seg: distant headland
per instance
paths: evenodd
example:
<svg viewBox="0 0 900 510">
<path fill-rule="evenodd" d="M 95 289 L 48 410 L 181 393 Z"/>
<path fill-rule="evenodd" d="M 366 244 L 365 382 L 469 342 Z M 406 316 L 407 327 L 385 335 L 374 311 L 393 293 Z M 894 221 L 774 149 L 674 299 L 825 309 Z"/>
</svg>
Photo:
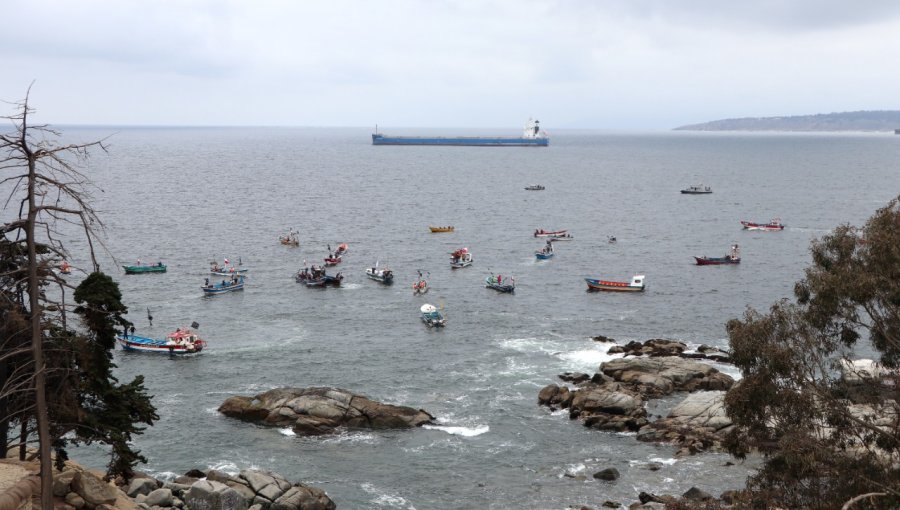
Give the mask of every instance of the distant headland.
<svg viewBox="0 0 900 510">
<path fill-rule="evenodd" d="M 675 130 L 699 131 L 777 131 L 806 132 L 857 131 L 882 132 L 886 131 L 892 132 L 900 128 L 900 111 L 886 110 L 888 111 L 860 111 L 796 116 L 744 118 L 725 119 L 676 127 Z"/>
</svg>

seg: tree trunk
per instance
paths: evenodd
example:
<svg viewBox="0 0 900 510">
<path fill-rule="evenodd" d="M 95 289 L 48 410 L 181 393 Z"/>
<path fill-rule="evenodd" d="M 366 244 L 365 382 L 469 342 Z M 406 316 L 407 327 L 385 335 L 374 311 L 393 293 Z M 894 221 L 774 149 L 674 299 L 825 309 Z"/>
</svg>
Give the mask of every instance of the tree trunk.
<svg viewBox="0 0 900 510">
<path fill-rule="evenodd" d="M 27 155 L 29 175 L 28 184 L 28 214 L 26 226 L 26 240 L 28 256 L 28 287 L 31 324 L 32 354 L 34 362 L 34 384 L 36 403 L 35 412 L 38 432 L 40 460 L 41 496 L 41 507 L 46 510 L 52 509 L 52 463 L 50 455 L 49 417 L 47 410 L 44 364 L 42 346 L 43 335 L 41 326 L 42 310 L 40 302 L 40 292 L 36 251 L 35 224 L 38 211 L 35 198 L 36 168 L 36 157 L 29 147 L 27 137 L 26 110 L 23 114 L 21 138 L 21 148 Z"/>
</svg>

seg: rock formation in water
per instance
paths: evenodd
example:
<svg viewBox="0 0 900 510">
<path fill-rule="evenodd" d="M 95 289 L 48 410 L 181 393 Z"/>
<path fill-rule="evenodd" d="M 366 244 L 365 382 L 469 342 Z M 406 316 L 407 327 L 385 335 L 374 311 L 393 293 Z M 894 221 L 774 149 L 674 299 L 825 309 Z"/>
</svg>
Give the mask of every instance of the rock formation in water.
<svg viewBox="0 0 900 510">
<path fill-rule="evenodd" d="M 234 396 L 227 399 L 217 410 L 227 416 L 272 426 L 291 427 L 294 432 L 301 435 L 317 435 L 330 433 L 339 427 L 379 429 L 416 427 L 433 422 L 434 417 L 424 410 L 380 403 L 342 389 L 326 387 L 306 388 L 277 388 L 252 397 Z"/>
</svg>

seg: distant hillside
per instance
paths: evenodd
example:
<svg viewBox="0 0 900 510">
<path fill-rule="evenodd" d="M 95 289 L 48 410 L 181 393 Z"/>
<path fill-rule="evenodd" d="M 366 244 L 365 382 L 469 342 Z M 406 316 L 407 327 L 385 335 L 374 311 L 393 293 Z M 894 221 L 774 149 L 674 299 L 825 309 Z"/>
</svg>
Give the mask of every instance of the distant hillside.
<svg viewBox="0 0 900 510">
<path fill-rule="evenodd" d="M 708 131 L 861 131 L 893 131 L 900 128 L 900 111 L 858 111 L 836 113 L 796 116 L 726 119 L 697 124 L 687 125 L 675 128 L 677 130 Z"/>
</svg>

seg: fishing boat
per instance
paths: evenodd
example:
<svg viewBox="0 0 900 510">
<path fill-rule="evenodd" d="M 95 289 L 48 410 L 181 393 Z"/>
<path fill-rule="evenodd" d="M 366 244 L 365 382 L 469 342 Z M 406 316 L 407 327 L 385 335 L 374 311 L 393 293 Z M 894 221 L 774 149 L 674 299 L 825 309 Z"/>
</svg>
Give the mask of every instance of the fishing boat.
<svg viewBox="0 0 900 510">
<path fill-rule="evenodd" d="M 223 280 L 219 283 L 210 283 L 207 277 L 206 282 L 201 288 L 205 295 L 215 295 L 235 291 L 243 290 L 244 286 L 244 276 L 236 274 L 231 276 L 230 280 Z"/>
<path fill-rule="evenodd" d="M 122 266 L 126 274 L 162 273 L 166 272 L 167 266 L 160 262 L 150 265 L 141 264 L 141 260 L 138 260 L 138 264 L 131 266 Z"/>
<path fill-rule="evenodd" d="M 455 136 L 451 137 L 439 136 L 390 136 L 379 133 L 376 125 L 376 132 L 371 135 L 373 145 L 384 145 L 471 146 L 509 147 L 518 146 L 545 147 L 549 145 L 549 137 L 545 131 L 541 130 L 539 120 L 529 118 L 524 127 L 522 137 L 488 136 Z"/>
<path fill-rule="evenodd" d="M 325 266 L 330 267 L 335 266 L 341 263 L 342 259 L 343 258 L 339 255 L 332 255 L 332 256 L 324 258 L 324 262 Z"/>
<path fill-rule="evenodd" d="M 502 275 L 494 275 L 492 274 L 485 278 L 485 287 L 490 288 L 502 293 L 514 293 L 515 289 L 515 278 L 511 277 L 502 278 Z"/>
<path fill-rule="evenodd" d="M 439 233 L 452 232 L 456 231 L 454 226 L 447 226 L 441 227 L 429 226 L 430 231 L 433 233 Z"/>
<path fill-rule="evenodd" d="M 429 327 L 444 327 L 446 320 L 438 309 L 434 306 L 430 304 L 425 304 L 420 307 L 421 317 L 422 321 Z"/>
<path fill-rule="evenodd" d="M 418 280 L 413 283 L 412 287 L 414 295 L 423 294 L 427 293 L 429 289 L 427 280 L 425 276 L 423 276 L 422 272 L 418 270 Z"/>
<path fill-rule="evenodd" d="M 770 222 L 765 224 L 746 221 L 741 220 L 742 227 L 747 230 L 770 231 L 780 231 L 784 229 L 784 226 L 781 222 L 780 218 L 773 218 Z"/>
<path fill-rule="evenodd" d="M 740 256 L 739 247 L 737 244 L 731 245 L 731 251 L 723 257 L 694 257 L 697 265 L 724 265 L 739 264 L 741 260 Z"/>
<path fill-rule="evenodd" d="M 542 229 L 536 229 L 534 233 L 534 237 L 557 237 L 566 235 L 569 231 L 567 229 L 554 231 L 550 231 Z"/>
<path fill-rule="evenodd" d="M 184 354 L 199 353 L 207 344 L 204 340 L 200 339 L 197 334 L 188 329 L 179 329 L 167 335 L 165 339 L 156 339 L 132 335 L 117 335 L 116 339 L 121 346 L 123 350 L 142 352 L 149 352 L 167 354 Z"/>
<path fill-rule="evenodd" d="M 308 287 L 340 286 L 344 277 L 341 272 L 334 275 L 328 275 L 323 267 L 314 265 L 310 267 L 300 269 L 295 275 L 295 282 L 304 284 Z"/>
<path fill-rule="evenodd" d="M 561 234 L 557 234 L 546 236 L 549 240 L 554 242 L 557 241 L 570 241 L 574 240 L 574 236 L 568 233 Z"/>
<path fill-rule="evenodd" d="M 71 266 L 68 262 L 64 260 L 60 265 L 57 271 L 61 274 L 70 274 L 72 270 Z"/>
<path fill-rule="evenodd" d="M 217 261 L 211 262 L 210 265 L 210 272 L 215 275 L 222 276 L 231 276 L 237 274 L 245 274 L 249 270 L 242 267 L 242 261 L 237 266 L 230 264 L 229 260 L 225 257 L 223 265 L 219 265 Z"/>
<path fill-rule="evenodd" d="M 612 291 L 625 292 L 642 292 L 645 290 L 644 279 L 644 275 L 634 275 L 630 283 L 626 282 L 599 280 L 601 279 L 584 278 L 588 286 L 588 290 Z"/>
<path fill-rule="evenodd" d="M 701 184 L 697 185 L 692 185 L 680 191 L 683 194 L 710 194 L 713 192 L 709 186 L 704 186 Z"/>
<path fill-rule="evenodd" d="M 347 243 L 340 243 L 337 247 L 337 248 L 334 252 L 334 257 L 339 257 L 345 255 L 349 250 Z"/>
<path fill-rule="evenodd" d="M 283 245 L 295 247 L 299 247 L 299 232 L 295 231 L 291 228 L 287 234 L 282 235 L 278 237 L 279 242 Z"/>
<path fill-rule="evenodd" d="M 554 255 L 554 251 L 552 243 L 552 240 L 548 240 L 544 247 L 540 250 L 535 252 L 536 258 L 540 260 L 546 260 L 552 258 Z"/>
<path fill-rule="evenodd" d="M 456 250 L 450 254 L 450 265 L 452 269 L 456 269 L 466 267 L 471 265 L 473 261 L 472 255 L 467 248 L 461 248 Z"/>
<path fill-rule="evenodd" d="M 524 187 L 526 188 L 523 189 L 532 191 L 545 190 L 545 186 L 538 184 L 534 184 L 536 185 L 531 185 Z"/>
<path fill-rule="evenodd" d="M 384 284 L 388 285 L 393 283 L 393 272 L 389 268 L 383 267 L 379 268 L 377 262 L 376 265 L 370 268 L 366 268 L 366 274 L 369 278 L 380 282 Z"/>
</svg>

